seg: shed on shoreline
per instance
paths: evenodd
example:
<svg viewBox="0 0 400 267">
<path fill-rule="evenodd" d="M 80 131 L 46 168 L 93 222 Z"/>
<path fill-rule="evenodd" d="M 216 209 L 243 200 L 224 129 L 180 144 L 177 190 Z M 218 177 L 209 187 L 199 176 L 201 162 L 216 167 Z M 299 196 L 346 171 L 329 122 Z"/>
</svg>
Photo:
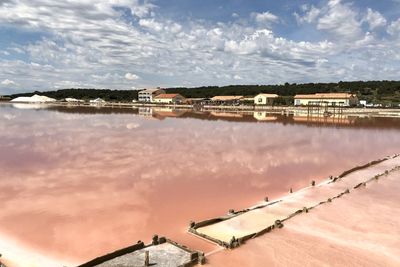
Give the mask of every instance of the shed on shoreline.
<svg viewBox="0 0 400 267">
<path fill-rule="evenodd" d="M 225 104 L 236 105 L 240 103 L 240 101 L 245 97 L 241 96 L 215 96 L 211 98 L 211 102 L 215 104 Z"/>
<path fill-rule="evenodd" d="M 352 106 L 356 106 L 358 103 L 358 99 L 356 95 L 348 93 L 317 93 L 315 94 L 296 95 L 294 98 L 294 102 L 295 106 L 315 105 L 322 106 L 320 105 L 333 106 L 341 106 L 345 107 Z"/>
<path fill-rule="evenodd" d="M 266 94 L 262 93 L 257 95 L 254 97 L 254 104 L 257 105 L 273 105 L 275 99 L 279 97 L 277 94 Z"/>
</svg>

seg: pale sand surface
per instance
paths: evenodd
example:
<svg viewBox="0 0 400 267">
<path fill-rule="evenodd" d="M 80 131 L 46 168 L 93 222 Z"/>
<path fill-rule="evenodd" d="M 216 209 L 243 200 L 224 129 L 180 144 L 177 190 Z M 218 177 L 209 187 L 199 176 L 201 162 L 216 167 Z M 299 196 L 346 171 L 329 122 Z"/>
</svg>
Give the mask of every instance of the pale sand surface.
<svg viewBox="0 0 400 267">
<path fill-rule="evenodd" d="M 20 243 L 4 235 L 0 235 L 0 251 L 2 254 L 1 262 L 8 267 L 51 267 L 64 266 L 59 263 L 60 259 L 55 259 L 45 255 L 36 252 L 32 250 Z M 74 266 L 74 264 L 65 260 L 66 266 Z"/>
<path fill-rule="evenodd" d="M 215 254 L 209 258 L 211 266 L 400 266 L 400 218 L 399 214 L 400 208 L 400 172 L 396 171 L 353 192 L 335 200 L 331 203 L 320 206 L 306 214 L 301 214 L 292 219 L 285 222 L 285 227 L 249 241 L 238 249 Z M 389 161 L 373 169 L 382 169 L 383 165 L 389 167 Z M 399 158 L 390 162 L 399 164 Z"/>
<path fill-rule="evenodd" d="M 394 167 L 400 164 L 400 156 L 383 162 L 377 165 L 358 171 L 352 173 L 334 183 L 327 184 L 326 181 L 315 187 L 310 187 L 284 197 L 281 202 L 259 209 L 254 210 L 225 221 L 197 229 L 198 232 L 229 243 L 233 236 L 238 238 L 261 231 L 267 227 L 273 225 L 276 220 L 281 220 L 286 218 L 291 214 L 304 207 L 312 207 L 323 201 L 325 201 L 329 198 L 333 198 L 347 189 L 351 189 L 358 184 L 365 181 L 374 176 Z"/>
</svg>

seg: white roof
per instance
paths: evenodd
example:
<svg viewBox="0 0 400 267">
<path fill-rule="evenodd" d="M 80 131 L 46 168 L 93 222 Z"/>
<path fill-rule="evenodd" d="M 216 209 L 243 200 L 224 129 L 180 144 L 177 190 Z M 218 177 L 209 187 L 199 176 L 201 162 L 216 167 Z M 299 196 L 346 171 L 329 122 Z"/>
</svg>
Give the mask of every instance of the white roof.
<svg viewBox="0 0 400 267">
<path fill-rule="evenodd" d="M 275 98 L 280 97 L 276 94 L 271 94 L 261 93 L 259 94 L 255 97 L 259 96 L 263 96 L 267 98 Z"/>
<path fill-rule="evenodd" d="M 68 102 L 83 102 L 83 100 L 81 100 L 73 98 L 65 98 L 65 101 Z"/>
<path fill-rule="evenodd" d="M 138 92 L 141 93 L 152 93 L 156 92 L 160 90 L 163 90 L 161 89 L 146 89 Z"/>
<path fill-rule="evenodd" d="M 50 98 L 46 96 L 34 95 L 30 97 L 18 97 L 16 98 L 11 100 L 11 102 L 16 102 L 33 103 L 40 103 L 51 102 L 55 102 L 56 100 L 57 99 Z"/>
<path fill-rule="evenodd" d="M 243 96 L 215 96 L 210 99 L 213 101 L 230 101 L 239 100 L 243 98 Z"/>
<path fill-rule="evenodd" d="M 97 98 L 93 100 L 90 100 L 91 103 L 105 103 L 106 101 L 100 98 Z"/>
</svg>

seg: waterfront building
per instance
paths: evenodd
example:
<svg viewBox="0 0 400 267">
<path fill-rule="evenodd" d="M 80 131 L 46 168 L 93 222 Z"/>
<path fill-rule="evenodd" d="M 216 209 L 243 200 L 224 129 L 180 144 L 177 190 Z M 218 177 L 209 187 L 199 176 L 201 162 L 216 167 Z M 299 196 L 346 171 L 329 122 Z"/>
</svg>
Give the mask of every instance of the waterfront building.
<svg viewBox="0 0 400 267">
<path fill-rule="evenodd" d="M 144 89 L 146 90 L 139 91 L 138 96 L 138 101 L 141 102 L 153 102 L 154 97 L 155 97 L 161 94 L 165 94 L 166 93 L 165 90 L 159 89 Z"/>
<path fill-rule="evenodd" d="M 7 97 L 0 95 L 0 101 L 8 101 L 12 99 L 9 97 Z"/>
<path fill-rule="evenodd" d="M 106 103 L 106 101 L 100 98 L 97 98 L 93 100 L 90 100 L 90 103 L 97 104 L 102 104 Z"/>
<path fill-rule="evenodd" d="M 80 100 L 75 98 L 65 98 L 65 101 L 69 103 L 79 103 L 84 102 L 84 100 Z"/>
<path fill-rule="evenodd" d="M 367 101 L 365 100 L 360 100 L 359 103 L 361 106 L 366 107 L 367 107 Z"/>
<path fill-rule="evenodd" d="M 265 94 L 261 93 L 254 97 L 254 104 L 257 105 L 273 105 L 275 99 L 279 97 L 277 94 Z"/>
<path fill-rule="evenodd" d="M 241 96 L 215 96 L 211 98 L 211 101 L 215 104 L 227 104 L 236 105 L 240 103 L 240 101 L 245 97 Z"/>
<path fill-rule="evenodd" d="M 348 93 L 317 93 L 315 94 L 296 95 L 294 98 L 294 102 L 295 106 L 309 105 L 313 105 L 340 106 L 346 107 L 351 106 L 356 106 L 358 103 L 358 99 L 356 95 Z"/>
<path fill-rule="evenodd" d="M 175 93 L 169 94 L 164 93 L 158 95 L 153 98 L 153 102 L 155 103 L 170 104 L 177 104 L 182 103 L 186 100 L 185 99 L 182 95 L 178 94 L 173 94 Z"/>
<path fill-rule="evenodd" d="M 186 98 L 186 103 L 189 104 L 203 104 L 211 100 L 207 98 Z"/>
</svg>

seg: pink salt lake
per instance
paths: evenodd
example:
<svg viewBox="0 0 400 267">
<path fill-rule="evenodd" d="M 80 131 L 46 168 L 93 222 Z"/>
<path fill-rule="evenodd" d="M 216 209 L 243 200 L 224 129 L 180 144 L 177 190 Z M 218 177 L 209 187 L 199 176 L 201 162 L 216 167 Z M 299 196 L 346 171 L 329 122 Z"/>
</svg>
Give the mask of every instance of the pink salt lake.
<svg viewBox="0 0 400 267">
<path fill-rule="evenodd" d="M 267 196 L 272 199 L 286 193 L 291 188 L 295 190 L 307 186 L 311 180 L 319 181 L 357 165 L 400 151 L 400 119 L 378 118 L 348 118 L 341 120 L 310 120 L 288 116 L 271 116 L 261 121 L 259 114 L 222 114 L 179 112 L 166 110 L 140 112 L 130 109 L 60 108 L 42 109 L 21 109 L 4 103 L 0 107 L 0 253 L 12 266 L 73 266 L 103 254 L 136 243 L 138 239 L 148 242 L 153 234 L 163 235 L 196 249 L 208 252 L 217 247 L 185 233 L 190 220 L 197 221 L 221 215 L 232 209 L 238 210 L 252 205 Z M 217 267 L 224 258 L 230 258 L 229 253 L 219 253 L 209 262 Z M 262 266 L 263 257 L 256 257 L 252 266 Z"/>
</svg>

